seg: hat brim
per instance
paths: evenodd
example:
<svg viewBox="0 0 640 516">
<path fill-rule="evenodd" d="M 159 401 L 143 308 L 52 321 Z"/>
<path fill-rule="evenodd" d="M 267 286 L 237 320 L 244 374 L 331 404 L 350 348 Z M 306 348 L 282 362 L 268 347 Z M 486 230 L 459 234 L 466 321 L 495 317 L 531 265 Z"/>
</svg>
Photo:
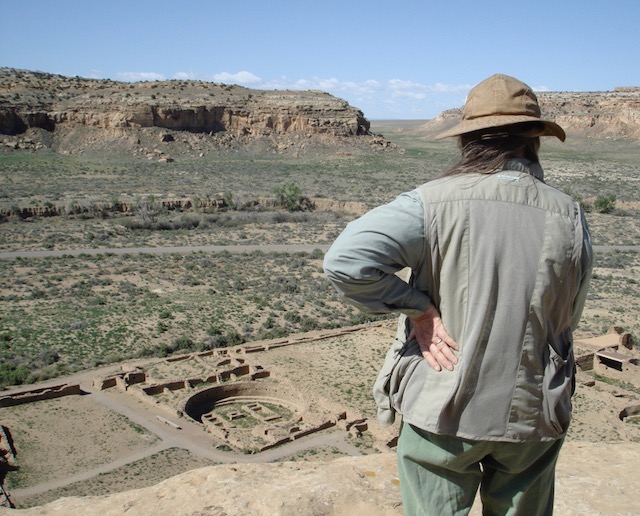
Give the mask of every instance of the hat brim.
<svg viewBox="0 0 640 516">
<path fill-rule="evenodd" d="M 558 124 L 535 117 L 526 115 L 497 115 L 493 116 L 485 116 L 469 120 L 463 120 L 451 128 L 435 136 L 437 140 L 456 136 L 485 129 L 528 122 L 536 122 L 544 124 L 544 130 L 539 136 L 554 136 L 564 142 L 566 138 L 565 132 Z"/>
</svg>

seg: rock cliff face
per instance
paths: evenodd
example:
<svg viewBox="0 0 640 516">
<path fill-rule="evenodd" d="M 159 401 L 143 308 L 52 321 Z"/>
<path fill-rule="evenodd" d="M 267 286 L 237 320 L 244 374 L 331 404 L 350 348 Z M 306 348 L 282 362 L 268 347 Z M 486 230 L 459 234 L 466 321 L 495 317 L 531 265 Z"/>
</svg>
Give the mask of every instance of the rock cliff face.
<svg viewBox="0 0 640 516">
<path fill-rule="evenodd" d="M 278 91 L 252 90 L 242 87 L 196 81 L 173 81 L 132 83 L 64 77 L 57 75 L 0 68 L 0 134 L 11 135 L 21 134 L 33 127 L 55 132 L 62 126 L 84 126 L 105 129 L 158 127 L 171 130 L 204 133 L 230 132 L 236 135 L 257 136 L 298 132 L 314 135 L 348 137 L 368 134 L 369 124 L 362 112 L 340 99 L 319 91 Z"/>
<path fill-rule="evenodd" d="M 568 132 L 588 136 L 603 138 L 625 138 L 640 139 L 640 87 L 638 88 L 617 88 L 613 91 L 607 92 L 566 92 L 562 93 L 550 92 L 542 92 L 537 94 L 543 110 L 543 114 L 554 120 Z"/>
</svg>

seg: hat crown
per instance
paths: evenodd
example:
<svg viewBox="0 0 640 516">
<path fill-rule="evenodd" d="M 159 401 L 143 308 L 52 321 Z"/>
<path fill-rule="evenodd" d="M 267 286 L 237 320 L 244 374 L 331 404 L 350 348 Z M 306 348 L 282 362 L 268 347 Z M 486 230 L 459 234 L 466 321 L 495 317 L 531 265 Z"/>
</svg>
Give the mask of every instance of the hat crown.
<svg viewBox="0 0 640 516">
<path fill-rule="evenodd" d="M 463 111 L 463 120 L 470 120 L 487 116 L 497 116 L 524 115 L 540 119 L 541 113 L 537 98 L 529 86 L 513 77 L 501 74 L 496 74 L 476 85 L 469 93 Z"/>
<path fill-rule="evenodd" d="M 454 126 L 437 135 L 436 139 L 444 138 L 482 131 L 491 132 L 486 130 L 524 123 L 537 122 L 541 123 L 539 136 L 555 136 L 564 142 L 566 135 L 564 130 L 553 121 L 541 119 L 541 110 L 536 96 L 530 87 L 524 83 L 510 76 L 500 74 L 496 74 L 476 85 L 470 91 L 464 106 L 462 120 Z"/>
</svg>

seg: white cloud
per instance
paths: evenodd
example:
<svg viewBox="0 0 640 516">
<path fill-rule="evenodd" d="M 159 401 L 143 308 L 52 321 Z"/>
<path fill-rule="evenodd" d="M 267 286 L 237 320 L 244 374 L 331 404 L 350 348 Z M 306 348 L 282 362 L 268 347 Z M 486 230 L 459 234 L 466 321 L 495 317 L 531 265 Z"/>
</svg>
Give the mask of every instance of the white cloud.
<svg viewBox="0 0 640 516">
<path fill-rule="evenodd" d="M 409 117 L 428 118 L 436 116 L 443 110 L 461 106 L 471 86 L 466 84 L 445 84 L 441 83 L 427 84 L 407 80 L 395 79 L 380 81 L 372 79 L 361 81 L 343 81 L 335 77 L 322 78 L 314 77 L 294 80 L 284 76 L 268 81 L 263 81 L 258 78 L 250 87 L 266 89 L 321 90 L 345 99 L 352 105 L 362 109 L 368 117 Z M 237 75 L 225 74 L 225 82 L 237 82 Z M 217 74 L 218 80 L 224 74 Z"/>
<path fill-rule="evenodd" d="M 215 82 L 236 84 L 243 85 L 250 85 L 254 86 L 258 85 L 262 83 L 262 79 L 250 72 L 246 71 L 241 71 L 236 73 L 232 73 L 224 72 L 213 75 L 213 81 Z"/>
<path fill-rule="evenodd" d="M 396 79 L 392 79 L 387 82 L 389 92 L 392 98 L 403 97 L 418 100 L 422 100 L 426 98 L 426 95 L 429 90 L 427 86 L 409 81 Z"/>
<path fill-rule="evenodd" d="M 433 85 L 429 85 L 406 80 L 393 79 L 388 81 L 388 88 L 393 98 L 402 97 L 417 100 L 423 100 L 441 94 L 466 93 L 472 87 L 469 85 L 456 85 L 437 83 Z"/>
<path fill-rule="evenodd" d="M 173 76 L 174 79 L 181 80 L 198 80 L 198 74 L 197 74 L 193 72 L 176 72 Z"/>
<path fill-rule="evenodd" d="M 96 70 L 94 69 L 87 75 L 84 77 L 91 79 L 102 79 L 104 78 L 104 74 L 99 70 Z"/>
<path fill-rule="evenodd" d="M 258 87 L 262 89 L 291 89 L 292 85 L 292 81 L 285 76 L 280 76 L 280 77 L 261 83 Z"/>
<path fill-rule="evenodd" d="M 311 79 L 301 79 L 294 82 L 290 82 L 287 88 L 292 89 L 321 90 L 336 94 L 345 94 L 357 96 L 370 96 L 375 94 L 381 89 L 381 84 L 377 81 L 373 80 L 369 80 L 361 82 L 349 81 L 341 81 L 335 78 L 319 78 L 315 77 Z"/>
<path fill-rule="evenodd" d="M 437 83 L 431 87 L 431 91 L 439 93 L 453 93 L 468 92 L 472 87 L 472 85 L 465 84 L 461 85 L 453 85 L 447 84 Z"/>
<path fill-rule="evenodd" d="M 129 82 L 144 81 L 161 81 L 166 79 L 163 75 L 153 72 L 120 72 L 116 74 L 116 79 Z"/>
<path fill-rule="evenodd" d="M 535 91 L 544 92 L 549 91 L 549 87 L 544 85 L 539 85 L 541 86 L 536 86 L 532 87 L 533 91 Z"/>
<path fill-rule="evenodd" d="M 335 77 L 329 78 L 323 78 L 315 77 L 308 79 L 291 80 L 285 77 L 282 77 L 277 80 L 269 83 L 264 83 L 258 87 L 266 89 L 318 90 L 325 91 L 331 94 L 349 101 L 350 104 L 357 106 L 364 103 L 371 102 L 375 102 L 376 97 L 383 89 L 383 85 L 379 81 L 373 80 L 366 80 L 361 82 L 353 81 L 341 81 Z"/>
</svg>

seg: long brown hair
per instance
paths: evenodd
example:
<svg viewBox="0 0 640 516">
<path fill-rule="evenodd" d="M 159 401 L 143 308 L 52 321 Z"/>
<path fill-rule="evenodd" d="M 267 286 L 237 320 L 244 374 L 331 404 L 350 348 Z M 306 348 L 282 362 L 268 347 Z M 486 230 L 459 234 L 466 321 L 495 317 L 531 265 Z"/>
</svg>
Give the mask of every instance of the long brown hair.
<svg viewBox="0 0 640 516">
<path fill-rule="evenodd" d="M 462 134 L 459 138 L 459 146 L 461 150 L 461 158 L 455 165 L 443 173 L 442 177 L 471 173 L 490 174 L 501 169 L 505 162 L 517 156 L 525 158 L 533 162 L 538 162 L 538 152 L 540 144 L 539 136 L 544 129 L 544 125 L 534 122 L 527 122 Z"/>
</svg>

